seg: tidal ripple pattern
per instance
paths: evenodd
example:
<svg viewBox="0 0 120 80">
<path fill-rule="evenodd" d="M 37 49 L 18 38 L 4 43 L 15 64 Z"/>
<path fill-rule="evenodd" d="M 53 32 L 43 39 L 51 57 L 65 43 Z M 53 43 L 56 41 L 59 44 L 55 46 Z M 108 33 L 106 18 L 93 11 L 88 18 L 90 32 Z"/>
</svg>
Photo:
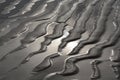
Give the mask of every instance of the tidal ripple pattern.
<svg viewBox="0 0 120 80">
<path fill-rule="evenodd" d="M 104 80 L 120 80 L 120 14 L 120 0 L 0 0 L 0 80 L 99 80 L 97 79 Z"/>
</svg>

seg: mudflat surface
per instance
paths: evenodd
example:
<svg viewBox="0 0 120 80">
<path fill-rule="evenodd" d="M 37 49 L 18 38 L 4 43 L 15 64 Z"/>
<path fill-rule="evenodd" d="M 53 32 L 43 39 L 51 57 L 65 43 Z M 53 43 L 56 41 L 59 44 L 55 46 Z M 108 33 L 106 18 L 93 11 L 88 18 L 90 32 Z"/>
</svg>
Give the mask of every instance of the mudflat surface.
<svg viewBox="0 0 120 80">
<path fill-rule="evenodd" d="M 120 0 L 0 0 L 0 80 L 119 80 L 120 78 L 120 14 Z"/>
</svg>

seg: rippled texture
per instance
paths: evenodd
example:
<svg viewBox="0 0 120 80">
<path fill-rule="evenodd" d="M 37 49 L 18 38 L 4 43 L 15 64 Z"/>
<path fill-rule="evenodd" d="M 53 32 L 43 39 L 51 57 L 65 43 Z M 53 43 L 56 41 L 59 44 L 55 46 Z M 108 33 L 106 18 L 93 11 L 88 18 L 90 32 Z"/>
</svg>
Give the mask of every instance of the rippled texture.
<svg viewBox="0 0 120 80">
<path fill-rule="evenodd" d="M 58 80 L 89 80 L 87 79 L 95 80 L 99 79 L 106 80 L 113 80 L 120 79 L 120 14 L 120 0 L 0 0 L 0 58 L 0 80 Z"/>
</svg>

